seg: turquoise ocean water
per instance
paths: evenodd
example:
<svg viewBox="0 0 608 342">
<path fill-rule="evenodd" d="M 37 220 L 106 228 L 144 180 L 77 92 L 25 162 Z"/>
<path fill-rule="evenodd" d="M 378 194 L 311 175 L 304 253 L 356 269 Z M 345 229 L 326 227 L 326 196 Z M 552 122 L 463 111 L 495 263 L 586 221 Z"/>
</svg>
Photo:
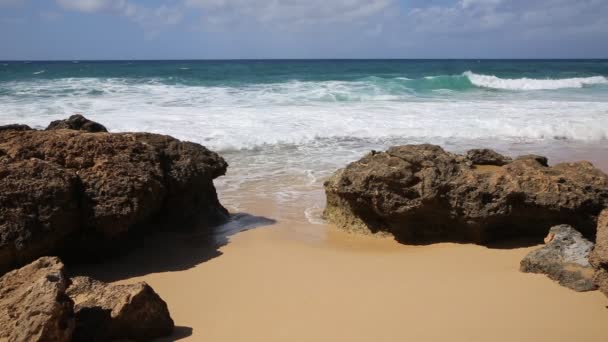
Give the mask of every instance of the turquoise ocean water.
<svg viewBox="0 0 608 342">
<path fill-rule="evenodd" d="M 333 171 L 372 149 L 382 149 L 394 144 L 427 142 L 440 144 L 450 150 L 461 151 L 471 147 L 486 146 L 508 153 L 543 153 L 553 157 L 579 152 L 608 153 L 608 60 L 293 60 L 253 61 L 136 61 L 0 62 L 0 124 L 19 122 L 39 127 L 74 113 L 81 113 L 104 124 L 112 131 L 151 131 L 201 143 L 223 154 L 231 164 L 229 176 L 217 181 L 225 202 L 237 210 L 244 204 L 238 197 L 243 190 L 254 189 L 262 199 L 304 205 L 307 219 L 314 221 L 316 205 L 322 200 L 321 182 Z"/>
</svg>

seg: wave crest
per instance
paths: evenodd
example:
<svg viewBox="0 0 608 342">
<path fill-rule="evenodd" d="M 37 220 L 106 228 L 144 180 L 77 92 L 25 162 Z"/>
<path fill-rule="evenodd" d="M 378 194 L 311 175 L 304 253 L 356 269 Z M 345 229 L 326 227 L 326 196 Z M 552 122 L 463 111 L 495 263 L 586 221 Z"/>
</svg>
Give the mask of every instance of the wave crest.
<svg viewBox="0 0 608 342">
<path fill-rule="evenodd" d="M 490 75 L 476 74 L 471 71 L 468 71 L 462 74 L 467 77 L 472 84 L 478 87 L 506 90 L 552 90 L 572 88 L 582 88 L 586 86 L 608 84 L 608 78 L 601 76 L 586 77 L 559 79 L 533 79 L 529 78 L 509 79 L 505 79 Z"/>
</svg>

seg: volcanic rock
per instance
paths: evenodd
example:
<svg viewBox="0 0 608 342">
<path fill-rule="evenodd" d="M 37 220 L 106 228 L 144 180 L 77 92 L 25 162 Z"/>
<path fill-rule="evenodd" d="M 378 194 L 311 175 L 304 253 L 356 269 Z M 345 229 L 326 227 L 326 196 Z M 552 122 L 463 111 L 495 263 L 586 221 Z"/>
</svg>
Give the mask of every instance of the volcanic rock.
<svg viewBox="0 0 608 342">
<path fill-rule="evenodd" d="M 567 225 L 560 225 L 551 228 L 548 235 L 545 239 L 546 245 L 539 249 L 530 252 L 520 263 L 520 271 L 530 273 L 541 273 L 558 282 L 563 286 L 567 287 L 579 292 L 596 290 L 597 288 L 593 281 L 594 270 L 589 262 L 589 255 L 594 245 L 593 243 L 583 237 L 581 233 L 577 231 L 572 227 Z"/>
<path fill-rule="evenodd" d="M 22 268 L 8 273 L 0 278 L 0 340 L 13 342 L 24 341 L 66 342 L 71 340 L 74 329 L 73 304 L 65 292 L 69 282 L 64 273 L 64 266 L 58 258 L 50 257 L 43 257 Z"/>
<path fill-rule="evenodd" d="M 598 218 L 598 221 L 595 247 L 592 252 L 590 258 L 591 264 L 596 268 L 595 279 L 596 284 L 602 292 L 608 296 L 608 209 L 604 209 Z"/>
<path fill-rule="evenodd" d="M 170 335 L 174 327 L 174 323 L 170 316 L 166 303 L 159 297 L 149 285 L 144 282 L 130 285 L 111 285 L 85 277 L 74 277 L 67 293 L 73 300 L 75 304 L 76 328 L 74 334 L 74 341 L 101 341 L 117 339 L 131 339 L 140 341 Z"/>
<path fill-rule="evenodd" d="M 77 130 L 89 132 L 108 132 L 106 128 L 102 125 L 96 122 L 90 120 L 79 114 L 71 115 L 68 119 L 61 120 L 57 120 L 50 123 L 46 130 L 69 129 L 73 130 Z"/>
<path fill-rule="evenodd" d="M 499 239 L 530 237 L 539 239 L 546 235 L 549 228 L 559 224 L 570 224 L 589 237 L 595 236 L 595 218 L 608 203 L 608 176 L 588 162 L 564 163 L 547 168 L 544 157 L 531 156 L 514 160 L 505 165 L 475 165 L 465 156 L 446 152 L 441 147 L 432 145 L 407 145 L 394 147 L 385 152 L 374 152 L 338 171 L 324 184 L 328 202 L 323 216 L 341 228 L 369 233 L 387 232 L 403 243 L 428 243 L 444 241 L 458 241 L 485 244 Z"/>
<path fill-rule="evenodd" d="M 134 234 L 144 233 L 164 222 L 170 222 L 172 227 L 196 227 L 208 229 L 226 219 L 228 214 L 218 200 L 213 180 L 225 173 L 228 165 L 220 156 L 198 144 L 180 141 L 169 136 L 143 133 L 92 133 L 68 129 L 43 131 L 27 131 L 5 130 L 0 132 L 0 274 L 44 255 L 76 255 L 80 258 L 87 256 L 106 256 Z"/>
</svg>

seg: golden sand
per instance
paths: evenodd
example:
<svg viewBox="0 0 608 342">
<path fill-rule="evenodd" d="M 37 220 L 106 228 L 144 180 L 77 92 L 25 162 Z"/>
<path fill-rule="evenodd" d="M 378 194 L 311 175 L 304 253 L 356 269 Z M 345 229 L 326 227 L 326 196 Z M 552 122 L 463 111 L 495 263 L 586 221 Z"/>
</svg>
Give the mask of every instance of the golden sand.
<svg viewBox="0 0 608 342">
<path fill-rule="evenodd" d="M 278 223 L 237 234 L 216 253 L 206 242 L 188 234 L 163 236 L 147 242 L 137 251 L 111 265 L 101 265 L 93 275 L 104 279 L 127 283 L 145 280 L 166 300 L 178 328 L 170 340 L 209 341 L 493 341 L 608 341 L 608 300 L 600 292 L 578 293 L 562 287 L 541 275 L 523 274 L 518 271 L 519 261 L 533 248 L 495 249 L 471 245 L 441 244 L 426 246 L 403 246 L 391 240 L 352 235 L 325 228 L 324 237 L 311 235 L 310 239 L 296 239 L 293 232 L 307 227 L 285 229 Z M 324 230 L 318 226 L 312 226 L 313 231 Z"/>
</svg>

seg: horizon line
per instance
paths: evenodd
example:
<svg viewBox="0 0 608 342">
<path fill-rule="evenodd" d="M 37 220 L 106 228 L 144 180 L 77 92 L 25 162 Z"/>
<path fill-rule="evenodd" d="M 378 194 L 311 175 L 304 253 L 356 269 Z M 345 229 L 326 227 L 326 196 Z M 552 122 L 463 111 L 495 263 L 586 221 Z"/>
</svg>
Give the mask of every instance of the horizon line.
<svg viewBox="0 0 608 342">
<path fill-rule="evenodd" d="M 453 61 L 457 60 L 466 61 L 489 61 L 512 60 L 550 60 L 563 61 L 570 60 L 574 61 L 579 60 L 608 60 L 608 57 L 563 58 L 559 57 L 543 58 L 526 58 L 518 57 L 516 58 L 199 58 L 189 59 L 191 58 L 149 59 L 144 58 L 124 59 L 34 59 L 0 59 L 0 62 L 24 62 L 22 63 L 31 62 L 120 62 L 173 61 Z"/>
</svg>

